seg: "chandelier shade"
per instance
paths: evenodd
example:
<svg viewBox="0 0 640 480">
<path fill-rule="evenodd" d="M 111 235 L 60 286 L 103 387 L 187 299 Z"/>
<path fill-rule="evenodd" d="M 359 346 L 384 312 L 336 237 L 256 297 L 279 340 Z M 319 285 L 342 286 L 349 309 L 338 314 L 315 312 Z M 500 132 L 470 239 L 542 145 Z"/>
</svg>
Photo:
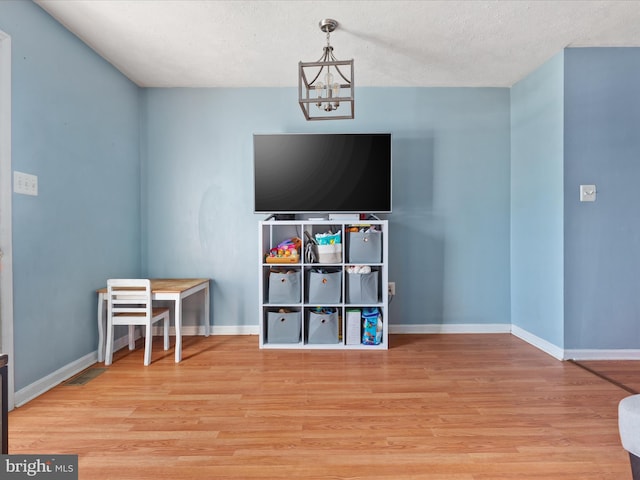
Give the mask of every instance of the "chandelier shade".
<svg viewBox="0 0 640 480">
<path fill-rule="evenodd" d="M 333 48 L 330 44 L 330 33 L 337 28 L 338 22 L 332 19 L 324 19 L 319 22 L 320 29 L 327 34 L 327 43 L 319 60 L 312 62 L 299 62 L 298 89 L 299 103 L 306 120 L 321 120 L 354 119 L 354 59 L 343 61 L 337 60 L 333 53 Z"/>
</svg>

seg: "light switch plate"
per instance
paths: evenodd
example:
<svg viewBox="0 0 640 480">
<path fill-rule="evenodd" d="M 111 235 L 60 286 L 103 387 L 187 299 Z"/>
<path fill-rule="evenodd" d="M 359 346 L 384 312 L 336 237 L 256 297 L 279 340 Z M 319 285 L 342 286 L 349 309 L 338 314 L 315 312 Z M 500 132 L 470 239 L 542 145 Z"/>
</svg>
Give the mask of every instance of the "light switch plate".
<svg viewBox="0 0 640 480">
<path fill-rule="evenodd" d="M 592 202 L 596 201 L 596 185 L 580 185 L 580 202 Z"/>
<path fill-rule="evenodd" d="M 13 180 L 14 184 L 14 192 L 16 193 L 29 195 L 34 196 L 38 195 L 38 176 L 16 171 L 14 171 L 14 176 Z"/>
</svg>

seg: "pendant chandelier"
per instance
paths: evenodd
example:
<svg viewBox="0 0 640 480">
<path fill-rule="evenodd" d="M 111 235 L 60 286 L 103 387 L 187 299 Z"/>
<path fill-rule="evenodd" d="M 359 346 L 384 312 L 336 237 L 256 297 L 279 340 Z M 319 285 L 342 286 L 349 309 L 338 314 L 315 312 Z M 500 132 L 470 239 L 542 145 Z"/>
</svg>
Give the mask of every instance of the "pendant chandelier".
<svg viewBox="0 0 640 480">
<path fill-rule="evenodd" d="M 346 61 L 338 61 L 333 53 L 333 48 L 330 44 L 330 34 L 338 27 L 338 21 L 331 19 L 324 19 L 319 22 L 320 30 L 326 33 L 327 43 L 319 60 L 315 62 L 299 62 L 299 103 L 306 119 L 311 120 L 354 119 L 354 94 L 353 59 Z"/>
</svg>

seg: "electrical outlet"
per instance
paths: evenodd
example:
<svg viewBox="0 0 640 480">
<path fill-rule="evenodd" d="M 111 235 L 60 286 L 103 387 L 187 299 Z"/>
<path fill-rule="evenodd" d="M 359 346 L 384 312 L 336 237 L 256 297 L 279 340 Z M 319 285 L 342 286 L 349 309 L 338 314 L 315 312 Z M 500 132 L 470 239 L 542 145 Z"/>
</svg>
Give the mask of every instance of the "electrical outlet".
<svg viewBox="0 0 640 480">
<path fill-rule="evenodd" d="M 14 171 L 14 192 L 16 193 L 34 196 L 38 195 L 38 176 L 16 171 Z"/>
<path fill-rule="evenodd" d="M 395 282 L 388 282 L 388 294 L 392 296 L 394 296 L 396 293 L 396 287 Z"/>
<path fill-rule="evenodd" d="M 580 202 L 596 202 L 596 185 L 580 185 Z"/>
</svg>

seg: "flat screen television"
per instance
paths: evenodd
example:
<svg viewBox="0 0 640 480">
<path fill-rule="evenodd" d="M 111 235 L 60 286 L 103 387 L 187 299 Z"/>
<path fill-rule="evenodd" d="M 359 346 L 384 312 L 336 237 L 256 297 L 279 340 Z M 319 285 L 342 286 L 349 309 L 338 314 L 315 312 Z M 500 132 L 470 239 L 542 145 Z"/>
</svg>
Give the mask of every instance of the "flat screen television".
<svg viewBox="0 0 640 480">
<path fill-rule="evenodd" d="M 392 209 L 392 151 L 391 133 L 317 134 L 254 134 L 254 209 L 255 213 L 281 214 L 324 213 L 390 213 Z"/>
</svg>

